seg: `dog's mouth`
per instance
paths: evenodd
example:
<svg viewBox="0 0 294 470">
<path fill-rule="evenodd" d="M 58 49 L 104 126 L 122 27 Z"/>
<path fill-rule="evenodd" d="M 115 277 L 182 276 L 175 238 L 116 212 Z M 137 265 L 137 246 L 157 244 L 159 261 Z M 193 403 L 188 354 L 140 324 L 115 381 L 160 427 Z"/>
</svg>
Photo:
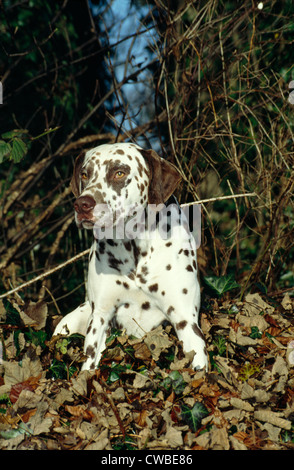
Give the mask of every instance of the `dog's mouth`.
<svg viewBox="0 0 294 470">
<path fill-rule="evenodd" d="M 93 228 L 93 227 L 95 223 L 94 221 L 85 219 L 83 220 L 79 223 L 79 224 L 85 228 L 89 229 Z"/>
<path fill-rule="evenodd" d="M 82 212 L 78 213 L 76 211 L 76 215 L 75 217 L 77 226 L 80 228 L 82 227 L 88 229 L 90 229 L 94 227 L 99 228 L 108 228 L 112 226 L 114 222 L 112 213 L 99 213 L 101 214 L 85 213 Z"/>
<path fill-rule="evenodd" d="M 93 210 L 85 211 L 79 209 L 76 213 L 75 220 L 76 218 L 76 223 L 79 228 L 83 227 L 84 228 L 89 229 L 93 228 L 97 230 L 104 229 L 108 229 L 117 227 L 121 227 L 125 223 L 128 218 L 140 215 L 142 211 L 138 210 L 137 206 L 132 207 L 132 206 L 126 208 L 122 206 L 118 208 L 114 211 L 111 210 L 107 204 L 96 204 Z"/>
<path fill-rule="evenodd" d="M 75 211 L 75 217 L 76 223 L 79 228 L 83 227 L 86 228 L 91 228 L 93 227 L 95 223 L 95 218 L 94 220 L 93 214 L 80 212 Z"/>
</svg>

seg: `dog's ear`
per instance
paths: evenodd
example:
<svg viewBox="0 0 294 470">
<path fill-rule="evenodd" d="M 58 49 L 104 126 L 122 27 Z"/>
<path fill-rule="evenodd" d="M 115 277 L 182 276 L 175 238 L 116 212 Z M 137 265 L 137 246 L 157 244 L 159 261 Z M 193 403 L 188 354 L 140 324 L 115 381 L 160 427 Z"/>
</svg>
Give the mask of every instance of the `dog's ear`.
<svg viewBox="0 0 294 470">
<path fill-rule="evenodd" d="M 84 159 L 86 152 L 81 152 L 83 153 L 79 154 L 75 161 L 73 172 L 73 175 L 70 184 L 73 193 L 76 198 L 78 198 L 80 194 L 80 190 L 79 179 L 80 171 L 84 161 Z"/>
<path fill-rule="evenodd" d="M 180 182 L 181 176 L 179 172 L 175 166 L 162 158 L 153 150 L 146 150 L 140 149 L 140 150 L 149 168 L 150 174 L 148 193 L 148 203 L 158 205 L 166 202 L 173 193 Z"/>
</svg>

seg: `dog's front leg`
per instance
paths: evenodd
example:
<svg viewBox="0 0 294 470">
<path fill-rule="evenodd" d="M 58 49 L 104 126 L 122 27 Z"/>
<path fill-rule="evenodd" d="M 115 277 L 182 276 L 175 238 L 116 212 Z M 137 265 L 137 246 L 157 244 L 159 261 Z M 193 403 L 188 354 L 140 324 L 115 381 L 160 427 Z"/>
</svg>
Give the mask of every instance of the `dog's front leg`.
<svg viewBox="0 0 294 470">
<path fill-rule="evenodd" d="M 112 311 L 105 312 L 98 310 L 93 309 L 92 313 L 89 319 L 86 335 L 84 349 L 85 354 L 88 356 L 82 367 L 82 370 L 90 370 L 95 369 L 98 365 L 101 357 L 101 353 L 105 348 L 107 333 L 108 327 L 109 329 L 109 324 L 114 314 L 114 310 Z"/>
<path fill-rule="evenodd" d="M 196 322 L 183 320 L 174 324 L 175 329 L 179 340 L 183 342 L 183 347 L 186 352 L 194 350 L 195 354 L 192 363 L 192 367 L 197 370 L 198 369 L 203 369 L 207 370 L 208 364 L 207 356 L 206 347 L 204 336 L 201 330 Z"/>
<path fill-rule="evenodd" d="M 78 307 L 73 311 L 65 316 L 58 324 L 55 329 L 53 336 L 60 334 L 66 335 L 70 335 L 75 333 L 79 333 L 86 336 L 86 332 L 87 326 L 91 312 L 91 307 L 88 301 Z"/>
</svg>

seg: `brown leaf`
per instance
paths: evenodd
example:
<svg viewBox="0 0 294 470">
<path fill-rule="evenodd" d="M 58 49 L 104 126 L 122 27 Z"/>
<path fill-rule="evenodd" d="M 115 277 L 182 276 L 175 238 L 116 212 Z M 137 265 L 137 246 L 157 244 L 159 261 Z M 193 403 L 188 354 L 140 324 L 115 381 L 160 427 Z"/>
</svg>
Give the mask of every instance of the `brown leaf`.
<svg viewBox="0 0 294 470">
<path fill-rule="evenodd" d="M 217 397 L 221 394 L 220 393 L 218 385 L 208 384 L 210 383 L 204 383 L 201 387 L 199 391 L 199 393 L 203 394 L 204 396 L 211 397 Z"/>
<path fill-rule="evenodd" d="M 173 390 L 170 395 L 167 397 L 166 401 L 168 401 L 172 403 L 173 403 L 175 398 L 175 394 Z"/>
<path fill-rule="evenodd" d="M 281 331 L 281 329 L 279 328 L 274 327 L 270 327 L 269 329 L 268 327 L 267 334 L 268 332 L 271 336 L 275 337 L 278 336 Z"/>
<path fill-rule="evenodd" d="M 230 327 L 232 328 L 234 332 L 238 332 L 237 331 L 240 326 L 240 323 L 236 322 L 238 321 L 232 320 L 230 323 Z"/>
<path fill-rule="evenodd" d="M 144 427 L 146 423 L 146 419 L 148 415 L 148 413 L 147 409 L 145 409 L 141 411 L 138 418 L 137 424 L 142 427 Z"/>
<path fill-rule="evenodd" d="M 31 409 L 25 412 L 21 417 L 22 421 L 25 423 L 27 423 L 30 419 L 33 415 L 34 416 L 37 410 L 37 408 L 33 408 L 35 409 Z"/>
<path fill-rule="evenodd" d="M 271 410 L 258 410 L 254 412 L 254 416 L 256 420 L 269 423 L 273 425 L 283 429 L 290 430 L 292 425 L 291 421 L 280 417 L 279 413 L 270 411 Z"/>
<path fill-rule="evenodd" d="M 258 293 L 253 293 L 255 294 L 247 294 L 245 298 L 244 309 L 246 315 L 250 316 L 255 315 L 259 315 L 262 313 L 270 314 L 274 311 L 274 307 L 273 307 L 266 303 Z"/>
<path fill-rule="evenodd" d="M 85 409 L 83 405 L 79 405 L 75 406 L 66 405 L 65 408 L 65 410 L 75 417 L 81 417 L 86 420 L 89 421 L 91 421 L 94 416 L 93 412 L 89 410 Z"/>
<path fill-rule="evenodd" d="M 268 323 L 272 326 L 278 328 L 279 328 L 279 324 L 277 322 L 271 315 L 267 314 L 263 316 L 267 323 Z"/>
<path fill-rule="evenodd" d="M 234 434 L 233 433 L 233 437 L 239 441 L 240 442 L 245 442 L 243 441 L 249 437 L 247 433 L 246 435 L 246 432 L 239 431 Z"/>
<path fill-rule="evenodd" d="M 34 325 L 35 329 L 39 330 L 45 327 L 47 317 L 48 313 L 48 309 L 47 305 L 44 301 L 34 302 L 30 301 L 28 305 L 24 309 L 24 311 L 20 311 L 20 315 L 25 325 Z"/>
<path fill-rule="evenodd" d="M 25 381 L 16 384 L 11 387 L 11 389 L 9 397 L 12 403 L 14 403 L 18 400 L 20 393 L 24 390 L 28 390 L 33 392 L 37 387 L 39 382 L 40 377 L 41 379 L 41 375 L 40 373 L 38 377 L 30 377 Z"/>
<path fill-rule="evenodd" d="M 152 356 L 151 355 L 150 351 L 145 343 L 138 343 L 133 345 L 134 350 L 134 354 L 137 359 L 142 359 L 140 360 L 146 361 L 150 360 Z"/>
<path fill-rule="evenodd" d="M 177 423 L 181 418 L 181 407 L 178 405 L 173 405 L 170 416 L 171 416 L 172 421 Z"/>
<path fill-rule="evenodd" d="M 202 376 L 200 379 L 195 379 L 191 381 L 190 385 L 194 388 L 196 389 L 197 388 L 202 384 L 204 380 Z"/>
<path fill-rule="evenodd" d="M 176 427 L 171 426 L 169 427 L 168 428 L 165 437 L 166 441 L 168 442 L 168 446 L 172 448 L 176 448 L 183 445 L 183 441 L 182 434 L 181 430 L 174 428 Z"/>
<path fill-rule="evenodd" d="M 171 340 L 169 338 L 167 333 L 163 330 L 162 326 L 160 326 L 146 334 L 145 340 L 144 341 L 148 347 L 151 352 L 152 356 L 154 360 L 158 360 L 161 353 L 167 350 L 173 344 Z"/>
<path fill-rule="evenodd" d="M 289 293 L 286 293 L 281 303 L 282 307 L 287 311 L 287 310 L 290 311 L 292 310 L 294 304 L 293 303 L 290 297 Z M 0 314 L 1 316 L 1 312 Z"/>
<path fill-rule="evenodd" d="M 21 366 L 19 362 L 3 361 L 4 371 L 4 381 L 5 385 L 3 386 L 9 390 L 5 390 L 5 393 L 9 393 L 11 386 L 25 381 L 31 377 L 39 377 L 39 374 L 44 374 L 41 363 L 38 357 L 33 360 L 26 354 L 22 360 Z"/>
</svg>

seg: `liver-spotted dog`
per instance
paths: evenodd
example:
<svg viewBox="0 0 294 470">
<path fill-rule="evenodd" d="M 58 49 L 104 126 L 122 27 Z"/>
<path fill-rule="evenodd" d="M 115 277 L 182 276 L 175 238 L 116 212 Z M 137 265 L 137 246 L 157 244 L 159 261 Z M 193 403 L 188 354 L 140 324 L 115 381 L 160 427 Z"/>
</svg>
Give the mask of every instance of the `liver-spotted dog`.
<svg viewBox="0 0 294 470">
<path fill-rule="evenodd" d="M 169 205 L 173 193 L 181 179 L 179 172 L 172 164 L 161 158 L 152 150 L 144 150 L 133 143 L 119 143 L 99 146 L 78 156 L 75 163 L 71 186 L 76 199 L 74 205 L 76 226 L 94 230 L 94 240 L 89 256 L 88 281 L 88 300 L 62 319 L 56 328 L 54 334 L 70 334 L 78 332 L 86 336 L 84 350 L 87 357 L 81 369 L 93 369 L 98 366 L 110 326 L 114 322 L 128 334 L 140 337 L 167 320 L 172 324 L 186 352 L 194 350 L 195 354 L 192 365 L 195 369 L 207 368 L 207 358 L 204 337 L 199 326 L 200 289 L 197 277 L 196 243 L 182 219 L 180 209 L 175 200 Z"/>
</svg>

